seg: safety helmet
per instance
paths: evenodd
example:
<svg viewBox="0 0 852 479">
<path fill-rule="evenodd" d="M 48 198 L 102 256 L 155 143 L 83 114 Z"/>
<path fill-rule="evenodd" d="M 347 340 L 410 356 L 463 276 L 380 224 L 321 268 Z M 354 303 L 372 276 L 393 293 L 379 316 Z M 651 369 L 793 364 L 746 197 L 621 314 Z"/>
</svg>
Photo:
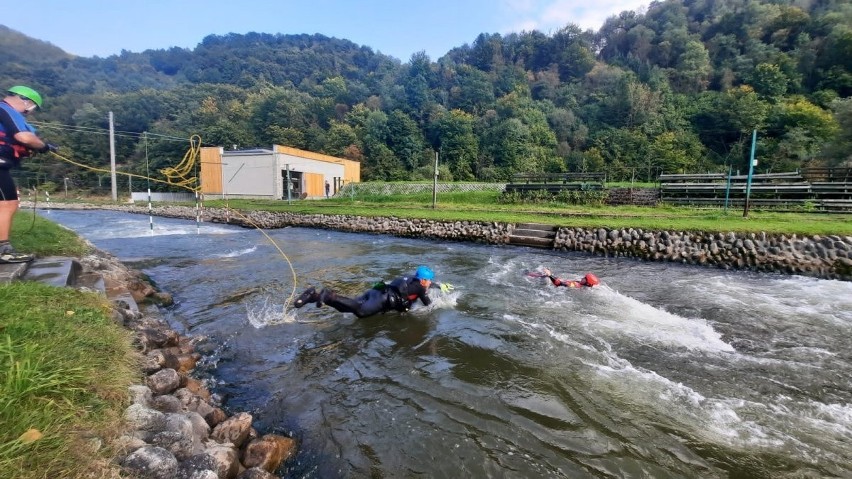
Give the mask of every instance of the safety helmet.
<svg viewBox="0 0 852 479">
<path fill-rule="evenodd" d="M 593 274 L 591 273 L 587 273 L 584 278 L 585 282 L 586 285 L 590 286 L 594 286 L 599 284 L 600 282 L 598 278 Z"/>
<path fill-rule="evenodd" d="M 415 273 L 415 278 L 423 280 L 433 280 L 435 275 L 433 271 L 429 267 L 425 266 L 419 266 Z"/>
<path fill-rule="evenodd" d="M 8 92 L 25 98 L 32 101 L 40 108 L 43 106 L 43 101 L 41 96 L 38 92 L 31 88 L 26 86 L 17 85 L 12 87 L 8 89 Z"/>
</svg>

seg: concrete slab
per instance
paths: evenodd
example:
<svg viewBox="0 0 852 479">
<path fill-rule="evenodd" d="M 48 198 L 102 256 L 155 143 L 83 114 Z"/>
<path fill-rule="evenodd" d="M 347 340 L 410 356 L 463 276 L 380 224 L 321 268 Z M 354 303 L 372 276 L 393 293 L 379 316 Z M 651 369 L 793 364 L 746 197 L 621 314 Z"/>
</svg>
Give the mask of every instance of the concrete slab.
<svg viewBox="0 0 852 479">
<path fill-rule="evenodd" d="M 82 267 L 76 259 L 64 257 L 47 257 L 37 259 L 31 263 L 25 274 L 20 278 L 29 281 L 36 281 L 59 287 L 73 286 L 80 275 L 82 271 Z"/>
<path fill-rule="evenodd" d="M 29 263 L 5 263 L 0 265 L 0 283 L 6 284 L 19 279 L 26 271 L 29 266 Z"/>
<path fill-rule="evenodd" d="M 126 304 L 127 308 L 138 313 L 139 308 L 131 293 L 125 289 L 107 292 L 104 280 L 100 274 L 92 272 L 84 273 L 82 266 L 75 258 L 61 257 L 47 257 L 37 259 L 29 263 L 0 264 L 0 283 L 8 283 L 18 280 L 35 281 L 58 287 L 67 287 L 82 288 L 103 293 L 113 302 Z"/>
<path fill-rule="evenodd" d="M 131 294 L 127 291 L 119 291 L 109 296 L 109 299 L 115 303 L 119 304 L 124 303 L 127 305 L 127 309 L 135 312 L 139 312 L 139 308 L 138 305 Z"/>
</svg>

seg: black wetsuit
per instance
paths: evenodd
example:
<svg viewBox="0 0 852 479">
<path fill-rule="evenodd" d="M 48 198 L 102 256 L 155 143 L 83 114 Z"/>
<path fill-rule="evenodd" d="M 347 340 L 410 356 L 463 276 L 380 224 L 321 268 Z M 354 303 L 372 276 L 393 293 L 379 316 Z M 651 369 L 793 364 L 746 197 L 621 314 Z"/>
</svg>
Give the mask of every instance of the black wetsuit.
<svg viewBox="0 0 852 479">
<path fill-rule="evenodd" d="M 361 318 L 374 315 L 380 312 L 394 311 L 408 311 L 414 301 L 419 299 L 425 306 L 431 304 L 431 300 L 427 294 L 427 289 L 423 287 L 419 279 L 407 276 L 394 279 L 389 283 L 380 283 L 354 299 L 338 295 L 334 293 L 328 294 L 323 297 L 323 303 L 341 312 L 350 312 Z"/>
</svg>

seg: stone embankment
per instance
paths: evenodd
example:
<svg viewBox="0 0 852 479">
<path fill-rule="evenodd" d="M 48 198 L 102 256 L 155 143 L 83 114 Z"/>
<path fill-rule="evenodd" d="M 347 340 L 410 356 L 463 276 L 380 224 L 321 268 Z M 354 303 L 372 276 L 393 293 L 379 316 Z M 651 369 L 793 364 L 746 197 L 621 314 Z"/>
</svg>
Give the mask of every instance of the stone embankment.
<svg viewBox="0 0 852 479">
<path fill-rule="evenodd" d="M 201 357 L 194 347 L 199 338 L 183 337 L 170 328 L 153 307 L 141 308 L 136 306 L 154 303 L 167 305 L 172 302 L 169 294 L 157 291 L 137 272 L 131 270 L 107 253 L 98 251 L 79 260 L 85 272 L 99 274 L 103 279 L 108 296 L 127 298 L 114 300 L 115 321 L 134 332 L 136 344 L 142 356 L 142 369 L 146 383 L 130 387 L 131 404 L 125 411 L 126 430 L 115 440 L 116 464 L 120 466 L 124 476 L 137 478 L 216 479 L 271 479 L 275 470 L 295 453 L 295 440 L 275 434 L 259 435 L 252 426 L 253 416 L 242 411 L 229 417 L 203 383 L 190 375 Z M 127 292 L 132 298 L 110 293 Z"/>
<path fill-rule="evenodd" d="M 563 227 L 558 230 L 553 246 L 556 250 L 584 252 L 608 256 L 630 257 L 650 261 L 667 261 L 724 268 L 799 275 L 852 281 L 852 236 L 809 236 L 757 233 L 670 231 L 644 231 L 640 229 L 575 228 Z M 382 234 L 495 244 L 508 244 L 514 225 L 499 222 L 447 221 L 342 215 L 305 214 L 255 211 L 245 214 L 226 209 L 204 208 L 202 220 L 268 229 L 296 226 Z M 196 218 L 196 209 L 191 207 L 157 206 L 152 213 L 158 216 L 192 219 Z M 149 214 L 147 207 L 121 205 L 102 208 L 134 213 Z"/>
</svg>

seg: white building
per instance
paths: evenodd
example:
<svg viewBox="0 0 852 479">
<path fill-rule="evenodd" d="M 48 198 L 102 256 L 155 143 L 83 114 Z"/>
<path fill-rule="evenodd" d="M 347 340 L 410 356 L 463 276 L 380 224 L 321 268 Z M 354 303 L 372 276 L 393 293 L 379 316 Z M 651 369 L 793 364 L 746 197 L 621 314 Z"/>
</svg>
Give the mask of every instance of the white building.
<svg viewBox="0 0 852 479">
<path fill-rule="evenodd" d="M 325 196 L 325 186 L 327 181 L 331 195 L 350 182 L 360 182 L 360 162 L 278 145 L 273 145 L 272 149 L 226 150 L 220 147 L 201 147 L 201 163 L 200 172 L 201 192 L 208 197 L 256 198 L 275 199 L 320 198 Z M 288 192 L 288 177 L 290 188 Z"/>
</svg>

